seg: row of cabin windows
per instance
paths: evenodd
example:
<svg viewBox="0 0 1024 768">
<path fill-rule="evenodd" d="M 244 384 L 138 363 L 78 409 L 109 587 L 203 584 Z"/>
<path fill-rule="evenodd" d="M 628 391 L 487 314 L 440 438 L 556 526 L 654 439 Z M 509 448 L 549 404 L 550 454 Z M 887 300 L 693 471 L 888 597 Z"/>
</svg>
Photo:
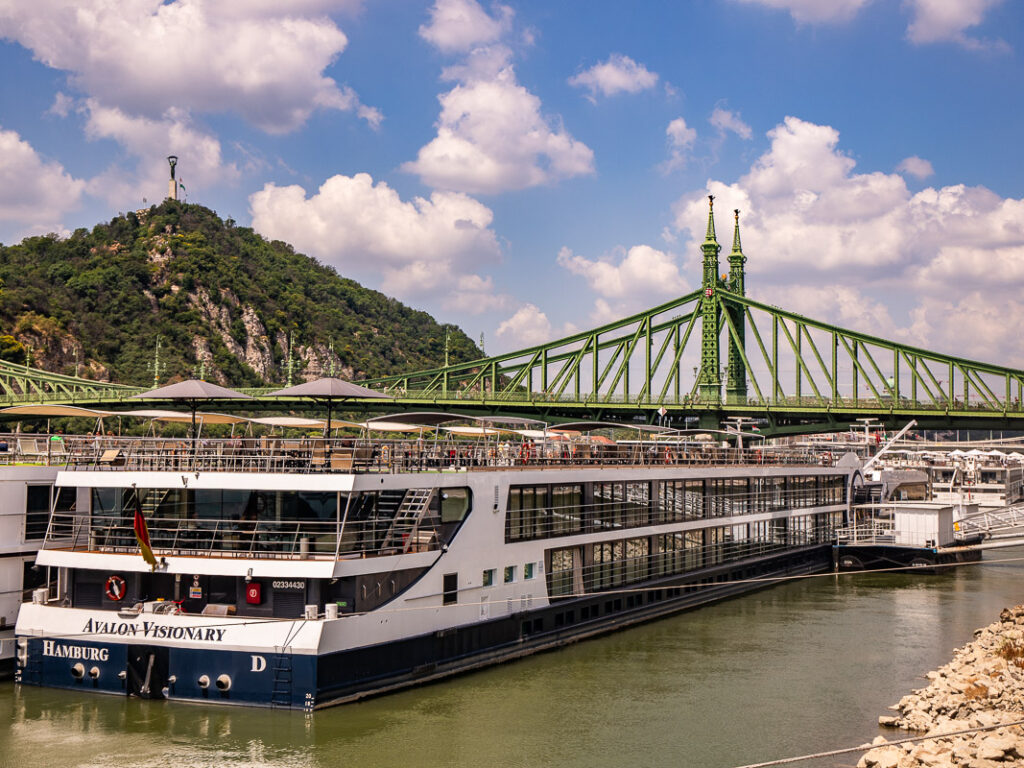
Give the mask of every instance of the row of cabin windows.
<svg viewBox="0 0 1024 768">
<path fill-rule="evenodd" d="M 632 482 L 623 481 L 568 485 L 516 486 L 510 488 L 505 536 L 507 542 L 545 538 L 606 530 L 614 530 L 675 522 L 844 504 L 847 498 L 847 479 L 845 475 L 796 476 L 721 478 Z"/>
<path fill-rule="evenodd" d="M 348 501 L 347 493 L 304 491 L 274 491 L 243 489 L 210 489 L 166 488 L 151 489 L 113 488 L 93 488 L 92 493 L 92 511 L 95 518 L 117 518 L 133 514 L 137 505 L 142 506 L 147 518 L 170 520 L 304 522 L 334 524 L 339 518 L 339 507 L 344 510 Z M 386 504 L 385 494 L 370 491 L 354 494 L 348 510 L 348 518 L 353 520 L 391 518 L 401 502 L 401 491 Z M 468 488 L 445 488 L 431 500 L 432 509 L 436 507 L 442 522 L 457 522 L 463 519 L 470 509 L 471 495 Z"/>
<path fill-rule="evenodd" d="M 834 540 L 836 529 L 843 524 L 842 512 L 824 513 L 649 536 L 624 538 L 612 541 L 548 550 L 548 590 L 551 597 L 576 595 L 608 589 L 748 558 L 761 556 L 789 548 L 829 543 Z"/>
<path fill-rule="evenodd" d="M 485 587 L 495 586 L 496 582 L 497 568 L 484 569 L 482 573 L 481 585 Z M 504 566 L 503 573 L 503 583 L 507 584 L 517 581 L 518 565 Z M 535 578 L 537 571 L 537 563 L 524 563 L 522 572 L 524 580 L 529 580 Z"/>
<path fill-rule="evenodd" d="M 443 605 L 457 603 L 458 582 L 457 574 L 443 574 Z M 482 570 L 481 587 L 491 587 L 496 585 L 497 568 Z M 522 580 L 532 580 L 537 576 L 539 563 L 530 562 L 522 565 Z M 518 565 L 504 566 L 503 573 L 503 584 L 513 583 L 517 580 L 518 570 Z"/>
</svg>

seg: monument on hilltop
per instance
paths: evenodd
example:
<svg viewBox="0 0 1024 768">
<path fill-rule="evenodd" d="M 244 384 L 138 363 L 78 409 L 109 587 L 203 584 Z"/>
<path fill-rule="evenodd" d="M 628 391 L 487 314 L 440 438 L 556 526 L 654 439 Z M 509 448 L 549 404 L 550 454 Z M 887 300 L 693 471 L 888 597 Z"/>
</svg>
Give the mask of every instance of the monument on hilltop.
<svg viewBox="0 0 1024 768">
<path fill-rule="evenodd" d="M 178 184 L 175 177 L 175 169 L 178 159 L 176 156 L 172 155 L 167 157 L 170 167 L 170 174 L 168 194 L 168 198 L 174 200 L 178 200 Z"/>
</svg>

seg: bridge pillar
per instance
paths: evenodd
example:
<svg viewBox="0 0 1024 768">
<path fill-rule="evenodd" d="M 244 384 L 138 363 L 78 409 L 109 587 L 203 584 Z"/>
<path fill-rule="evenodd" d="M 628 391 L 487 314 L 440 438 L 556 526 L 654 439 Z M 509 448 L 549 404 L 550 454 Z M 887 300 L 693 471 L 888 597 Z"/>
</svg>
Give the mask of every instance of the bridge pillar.
<svg viewBox="0 0 1024 768">
<path fill-rule="evenodd" d="M 701 310 L 702 334 L 701 365 L 698 390 L 701 402 L 721 403 L 721 389 L 719 341 L 720 330 L 719 321 L 719 305 L 717 290 L 719 285 L 718 272 L 719 267 L 718 256 L 721 248 L 716 239 L 713 212 L 714 195 L 709 195 L 709 215 L 706 238 L 701 247 L 703 254 L 703 293 Z"/>
<path fill-rule="evenodd" d="M 735 306 L 725 306 L 724 311 L 729 312 L 729 317 L 736 332 L 736 338 L 729 336 L 728 367 L 726 390 L 726 402 L 732 404 L 745 404 L 747 399 L 746 367 L 741 352 L 745 343 L 745 318 L 743 308 Z M 746 258 L 742 251 L 739 226 L 739 210 L 735 210 L 735 224 L 732 250 L 728 258 L 730 267 L 729 276 L 729 291 L 735 294 L 745 295 L 745 285 L 744 266 Z"/>
</svg>

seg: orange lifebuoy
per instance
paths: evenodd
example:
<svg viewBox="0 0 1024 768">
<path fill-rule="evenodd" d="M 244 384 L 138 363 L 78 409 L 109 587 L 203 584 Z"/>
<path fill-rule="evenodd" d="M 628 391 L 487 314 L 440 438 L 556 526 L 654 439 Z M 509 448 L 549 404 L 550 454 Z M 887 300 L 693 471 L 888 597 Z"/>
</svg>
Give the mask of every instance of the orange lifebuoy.
<svg viewBox="0 0 1024 768">
<path fill-rule="evenodd" d="M 126 592 L 126 586 L 125 581 L 120 575 L 112 575 L 105 581 L 105 592 L 109 600 L 116 602 L 122 600 Z"/>
</svg>

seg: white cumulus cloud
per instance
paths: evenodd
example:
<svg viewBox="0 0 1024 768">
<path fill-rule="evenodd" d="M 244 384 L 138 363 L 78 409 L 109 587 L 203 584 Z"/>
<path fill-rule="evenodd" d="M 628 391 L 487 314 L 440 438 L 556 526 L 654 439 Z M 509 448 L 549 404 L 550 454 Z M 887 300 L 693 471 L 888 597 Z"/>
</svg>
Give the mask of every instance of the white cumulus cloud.
<svg viewBox="0 0 1024 768">
<path fill-rule="evenodd" d="M 906 157 L 897 167 L 897 170 L 915 177 L 919 179 L 924 179 L 934 174 L 934 168 L 930 162 L 917 156 Z"/>
<path fill-rule="evenodd" d="M 170 108 L 160 120 L 134 116 L 89 99 L 81 109 L 86 115 L 86 135 L 91 139 L 111 139 L 122 145 L 127 156 L 137 159 L 134 169 L 117 164 L 90 180 L 88 190 L 92 195 L 105 199 L 113 206 L 133 207 L 140 204 L 143 197 L 160 198 L 166 189 L 168 169 L 164 156 L 175 153 L 185 159 L 178 168 L 179 180 L 187 186 L 186 192 L 193 195 L 216 185 L 235 181 L 240 176 L 237 166 L 223 162 L 220 142 L 213 136 L 196 127 L 186 112 Z"/>
<path fill-rule="evenodd" d="M 114 0 L 42 0 L 30 3 L 8 3 L 0 13 L 0 36 L 28 48 L 43 65 L 70 73 L 72 83 L 84 93 L 110 107 L 158 120 L 170 108 L 204 112 L 234 112 L 268 132 L 286 132 L 301 126 L 315 109 L 354 110 L 374 125 L 381 119 L 378 111 L 362 105 L 354 92 L 323 74 L 325 69 L 346 49 L 347 36 L 324 14 L 333 7 L 349 7 L 353 3 L 305 2 L 295 6 L 288 4 L 221 2 L 217 0 L 139 0 L 131 3 Z"/>
<path fill-rule="evenodd" d="M 690 290 L 673 255 L 646 245 L 636 245 L 611 257 L 591 261 L 563 246 L 558 255 L 557 263 L 572 274 L 583 277 L 591 291 L 599 297 L 594 317 L 598 320 L 605 321 L 625 316 L 665 299 L 685 294 Z"/>
<path fill-rule="evenodd" d="M 38 154 L 32 146 L 14 131 L 0 129 L 0 221 L 13 222 L 18 233 L 59 231 L 63 214 L 79 205 L 86 183 L 82 180 L 73 178 L 60 163 L 46 160 Z"/>
<path fill-rule="evenodd" d="M 280 187 L 270 183 L 249 197 L 254 229 L 270 239 L 281 239 L 347 274 L 353 272 L 382 279 L 382 289 L 400 296 L 434 295 L 462 306 L 471 294 L 490 308 L 500 299 L 489 295 L 490 283 L 474 274 L 477 267 L 500 256 L 500 249 L 491 225 L 493 218 L 492 210 L 465 194 L 436 191 L 428 198 L 418 197 L 406 202 L 385 182 L 375 182 L 367 173 L 353 176 L 335 175 L 324 182 L 316 193 L 307 197 L 305 190 L 297 185 Z"/>
<path fill-rule="evenodd" d="M 748 140 L 752 137 L 752 128 L 742 120 L 739 114 L 722 108 L 716 108 L 709 119 L 710 124 L 722 133 L 731 132 L 743 139 Z"/>
<path fill-rule="evenodd" d="M 966 31 L 983 23 L 986 12 L 1005 0 L 904 0 L 903 5 L 910 10 L 911 19 L 906 31 L 907 40 L 915 44 L 952 42 L 972 50 L 1008 50 L 1007 44 L 1001 40 L 984 40 L 969 36 Z M 874 0 L 735 0 L 735 2 L 757 5 L 788 12 L 798 24 L 842 23 L 852 20 L 862 8 L 870 4 Z"/>
<path fill-rule="evenodd" d="M 592 102 L 599 94 L 607 97 L 622 93 L 635 93 L 656 87 L 658 75 L 647 70 L 645 66 L 622 54 L 614 53 L 609 59 L 571 77 L 568 81 L 572 86 L 586 89 Z"/>
<path fill-rule="evenodd" d="M 912 195 L 899 173 L 857 172 L 855 161 L 840 149 L 838 130 L 788 117 L 770 132 L 771 146 L 734 184 L 711 179 L 706 187 L 724 209 L 742 208 L 743 245 L 747 255 L 748 287 L 752 294 L 787 308 L 800 308 L 811 316 L 948 352 L 977 357 L 974 336 L 956 332 L 957 325 L 940 320 L 943 310 L 963 318 L 979 303 L 971 295 L 986 296 L 1010 318 L 1024 313 L 1024 200 L 1004 198 L 985 188 L 960 185 L 924 189 Z M 684 196 L 677 205 L 677 229 L 690 233 L 686 248 L 691 268 L 697 269 L 708 205 L 703 193 Z M 1024 364 L 1024 344 L 1018 336 L 1007 335 L 1007 346 L 990 361 Z M 728 232 L 719 236 L 728 245 Z"/>
<path fill-rule="evenodd" d="M 533 304 L 526 304 L 521 307 L 511 316 L 499 324 L 496 334 L 507 348 L 535 346 L 544 343 L 552 339 L 553 332 L 551 324 L 546 314 Z"/>
<path fill-rule="evenodd" d="M 505 309 L 511 301 L 511 297 L 505 294 L 500 294 L 495 291 L 493 277 L 473 274 L 459 276 L 456 281 L 454 289 L 442 300 L 442 307 L 447 310 L 462 312 L 473 315 Z"/>
<path fill-rule="evenodd" d="M 984 41 L 967 35 L 966 30 L 980 24 L 988 10 L 1002 3 L 1003 0 L 907 0 L 912 12 L 912 20 L 907 30 L 907 39 L 916 44 L 944 42 L 953 42 L 970 49 L 980 49 L 992 47 L 1004 48 L 1006 43 L 999 41 Z"/>
<path fill-rule="evenodd" d="M 662 170 L 666 172 L 682 168 L 688 159 L 688 153 L 697 137 L 696 130 L 688 126 L 684 118 L 680 117 L 670 122 L 666 130 L 667 141 L 669 146 L 669 159 L 662 165 Z"/>
<path fill-rule="evenodd" d="M 499 43 L 474 49 L 456 65 L 445 69 L 444 78 L 458 82 L 453 89 L 439 96 L 441 107 L 436 137 L 419 150 L 417 158 L 402 165 L 404 170 L 419 175 L 424 184 L 436 188 L 472 193 L 493 193 L 536 186 L 593 172 L 593 151 L 573 138 L 556 119 L 543 114 L 540 99 L 519 83 L 511 62 L 511 51 Z M 462 0 L 460 7 L 473 6 L 480 13 L 486 13 L 472 0 Z"/>
<path fill-rule="evenodd" d="M 496 42 L 507 32 L 513 15 L 512 9 L 506 6 L 498 6 L 496 10 L 498 14 L 497 18 L 493 18 L 485 12 L 475 0 L 438 0 L 430 10 L 430 23 L 419 27 L 419 34 L 443 53 L 466 53 L 476 47 Z"/>
<path fill-rule="evenodd" d="M 835 23 L 847 21 L 854 17 L 861 8 L 869 4 L 872 0 L 737 0 L 737 2 L 760 5 L 773 9 L 787 11 L 796 22 L 809 24 L 820 23 Z"/>
</svg>

